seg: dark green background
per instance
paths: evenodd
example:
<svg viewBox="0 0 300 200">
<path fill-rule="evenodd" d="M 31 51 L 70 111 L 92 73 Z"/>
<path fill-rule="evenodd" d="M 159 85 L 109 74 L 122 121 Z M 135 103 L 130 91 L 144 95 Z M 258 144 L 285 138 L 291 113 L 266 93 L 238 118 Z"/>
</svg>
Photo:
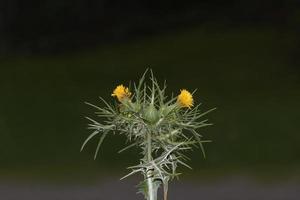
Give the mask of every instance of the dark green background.
<svg viewBox="0 0 300 200">
<path fill-rule="evenodd" d="M 105 141 L 96 162 L 92 160 L 96 144 L 94 140 L 83 153 L 79 153 L 80 146 L 89 133 L 85 128 L 88 122 L 83 116 L 95 117 L 92 109 L 83 103 L 87 101 L 101 106 L 98 95 L 109 101 L 114 101 L 110 94 L 116 85 L 138 80 L 147 67 L 152 68 L 159 81 L 167 80 L 169 94 L 176 93 L 182 88 L 193 89 L 198 88 L 195 98 L 196 103 L 202 102 L 203 111 L 216 106 L 217 110 L 207 116 L 214 125 L 201 131 L 205 137 L 214 141 L 206 145 L 207 159 L 204 160 L 199 149 L 190 153 L 194 171 L 187 174 L 205 172 L 209 170 L 230 173 L 248 172 L 258 174 L 296 173 L 300 163 L 299 127 L 300 109 L 300 95 L 299 68 L 295 61 L 300 58 L 294 55 L 298 35 L 291 30 L 279 31 L 273 27 L 240 27 L 232 28 L 218 27 L 210 25 L 192 26 L 188 28 L 113 44 L 101 46 L 95 49 L 57 55 L 7 57 L 1 61 L 0 88 L 1 92 L 0 105 L 0 173 L 17 177 L 22 174 L 37 175 L 57 174 L 61 176 L 68 175 L 72 172 L 81 173 L 98 173 L 100 169 L 113 173 L 120 170 L 125 173 L 125 167 L 136 163 L 140 156 L 137 150 L 131 150 L 122 154 L 115 153 L 125 145 L 123 136 L 111 135 Z"/>
</svg>

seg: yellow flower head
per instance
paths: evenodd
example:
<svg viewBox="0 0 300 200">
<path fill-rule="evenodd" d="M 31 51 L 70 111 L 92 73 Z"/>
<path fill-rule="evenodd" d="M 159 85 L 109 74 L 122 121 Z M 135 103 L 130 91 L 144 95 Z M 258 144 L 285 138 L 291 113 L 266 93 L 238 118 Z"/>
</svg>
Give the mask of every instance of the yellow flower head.
<svg viewBox="0 0 300 200">
<path fill-rule="evenodd" d="M 179 103 L 181 107 L 186 107 L 191 108 L 193 105 L 193 98 L 192 94 L 188 91 L 184 89 L 182 89 L 180 94 L 179 94 L 177 98 L 177 102 Z"/>
<path fill-rule="evenodd" d="M 119 101 L 120 101 L 124 98 L 127 97 L 127 98 L 131 96 L 131 93 L 127 87 L 125 87 L 121 84 L 122 85 L 117 86 L 114 90 L 111 96 L 116 96 Z"/>
</svg>

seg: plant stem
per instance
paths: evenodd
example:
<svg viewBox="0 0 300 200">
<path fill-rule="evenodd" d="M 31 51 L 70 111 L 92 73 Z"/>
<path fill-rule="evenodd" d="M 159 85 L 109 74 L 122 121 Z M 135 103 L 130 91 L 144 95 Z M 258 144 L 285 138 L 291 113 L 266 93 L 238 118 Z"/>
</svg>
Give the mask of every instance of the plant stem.
<svg viewBox="0 0 300 200">
<path fill-rule="evenodd" d="M 148 170 L 147 172 L 146 179 L 147 177 L 148 194 L 147 200 L 157 200 L 154 188 L 152 174 L 152 170 Z M 152 145 L 151 136 L 151 132 L 148 132 L 147 135 L 147 161 L 150 162 L 152 161 Z"/>
</svg>

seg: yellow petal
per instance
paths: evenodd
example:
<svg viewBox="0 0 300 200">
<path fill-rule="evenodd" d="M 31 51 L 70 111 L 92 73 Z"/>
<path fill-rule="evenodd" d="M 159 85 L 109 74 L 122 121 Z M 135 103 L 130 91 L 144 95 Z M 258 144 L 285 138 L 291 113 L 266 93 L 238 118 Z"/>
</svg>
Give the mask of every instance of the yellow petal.
<svg viewBox="0 0 300 200">
<path fill-rule="evenodd" d="M 124 86 L 121 84 L 122 85 L 118 85 L 114 90 L 112 94 L 112 96 L 116 96 L 119 101 L 120 101 L 124 98 L 129 98 L 131 95 L 131 93 L 128 88 Z"/>
<path fill-rule="evenodd" d="M 180 93 L 177 98 L 177 102 L 179 103 L 181 107 L 186 107 L 191 108 L 193 106 L 194 100 L 193 102 L 193 97 L 191 93 L 185 89 L 182 89 Z"/>
</svg>

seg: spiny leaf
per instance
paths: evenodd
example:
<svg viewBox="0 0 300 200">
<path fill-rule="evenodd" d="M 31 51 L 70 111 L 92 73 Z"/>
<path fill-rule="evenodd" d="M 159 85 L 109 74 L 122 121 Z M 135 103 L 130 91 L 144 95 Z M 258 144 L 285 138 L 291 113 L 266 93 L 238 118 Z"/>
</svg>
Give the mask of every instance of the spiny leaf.
<svg viewBox="0 0 300 200">
<path fill-rule="evenodd" d="M 137 142 L 136 142 L 134 143 L 133 143 L 129 145 L 118 151 L 118 153 L 120 153 L 124 151 L 137 145 Z"/>
<path fill-rule="evenodd" d="M 82 151 L 85 146 L 91 138 L 92 138 L 96 135 L 99 134 L 99 131 L 97 130 L 95 131 L 91 134 L 90 134 L 86 140 L 84 142 L 81 147 L 80 151 Z"/>
<path fill-rule="evenodd" d="M 106 132 L 105 130 L 99 139 L 97 147 L 95 152 L 94 159 L 96 159 L 99 149 L 104 139 L 108 133 L 107 129 Z"/>
</svg>

